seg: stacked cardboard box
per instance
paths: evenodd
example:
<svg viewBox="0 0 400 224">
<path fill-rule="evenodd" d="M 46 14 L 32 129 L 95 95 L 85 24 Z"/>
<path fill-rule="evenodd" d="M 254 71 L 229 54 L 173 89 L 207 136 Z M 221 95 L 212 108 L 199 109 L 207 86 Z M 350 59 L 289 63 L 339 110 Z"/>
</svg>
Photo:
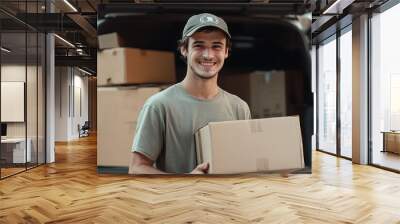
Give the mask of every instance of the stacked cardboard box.
<svg viewBox="0 0 400 224">
<path fill-rule="evenodd" d="M 198 163 L 209 162 L 209 174 L 233 174 L 237 173 L 286 171 L 300 169 L 304 168 L 303 147 L 299 119 L 296 115 L 292 117 L 285 117 L 261 119 L 235 121 L 215 122 L 211 122 L 196 133 L 196 147 Z"/>
<path fill-rule="evenodd" d="M 287 115 L 287 110 L 286 93 L 287 89 L 285 81 L 286 77 L 286 71 L 273 70 L 271 71 L 257 71 L 227 74 L 220 77 L 220 81 L 221 87 L 229 92 L 240 96 L 249 103 L 250 109 L 252 113 L 252 118 L 276 117 L 285 116 Z"/>
<path fill-rule="evenodd" d="M 104 169 L 97 169 L 101 172 L 114 172 L 111 168 L 122 168 L 116 172 L 127 172 L 131 155 L 131 147 L 135 132 L 137 117 L 144 103 L 149 97 L 158 92 L 168 84 L 176 83 L 175 56 L 173 52 L 168 52 L 124 47 L 126 43 L 117 33 L 113 33 L 99 36 L 99 45 L 101 49 L 98 53 L 97 78 L 98 107 L 97 112 L 98 125 L 97 138 L 98 142 L 97 147 L 97 161 L 98 167 L 107 167 Z"/>
<path fill-rule="evenodd" d="M 110 34 L 105 34 L 98 37 L 100 49 L 97 56 L 97 73 L 98 86 L 117 85 L 158 83 L 156 84 L 170 84 L 176 82 L 175 60 L 175 56 L 174 52 L 160 51 L 125 47 L 127 42 L 115 32 Z"/>
<path fill-rule="evenodd" d="M 99 49 L 106 49 L 119 47 L 123 47 L 127 44 L 125 40 L 122 36 L 117 33 L 114 32 L 114 33 L 105 34 L 101 35 L 98 36 Z"/>
<path fill-rule="evenodd" d="M 98 166 L 123 167 L 128 167 L 131 155 L 131 148 L 135 131 L 138 115 L 143 105 L 148 98 L 161 90 L 160 87 L 139 88 L 135 87 L 100 87 L 98 90 L 98 113 L 97 150 L 98 148 L 97 162 Z"/>
<path fill-rule="evenodd" d="M 130 48 L 114 48 L 112 49 L 107 49 L 99 52 L 98 55 L 97 65 L 98 69 L 98 85 L 101 86 L 108 85 L 145 84 L 149 83 L 164 84 L 173 83 L 176 81 L 174 53 L 168 52 Z"/>
</svg>

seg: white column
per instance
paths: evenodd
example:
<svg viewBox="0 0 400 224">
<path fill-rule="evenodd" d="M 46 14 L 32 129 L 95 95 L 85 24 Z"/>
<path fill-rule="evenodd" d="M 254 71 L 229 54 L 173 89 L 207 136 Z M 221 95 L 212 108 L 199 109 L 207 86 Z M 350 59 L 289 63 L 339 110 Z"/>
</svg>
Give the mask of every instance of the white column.
<svg viewBox="0 0 400 224">
<path fill-rule="evenodd" d="M 353 19 L 352 30 L 353 34 L 352 35 L 352 65 L 353 74 L 352 83 L 352 93 L 353 97 L 352 104 L 352 162 L 359 164 L 368 164 L 368 60 L 367 62 L 368 54 L 368 15 L 361 15 L 360 17 Z"/>
<path fill-rule="evenodd" d="M 46 118 L 46 142 L 47 146 L 46 151 L 46 163 L 51 163 L 55 161 L 55 148 L 54 144 L 55 126 L 55 54 L 54 49 L 55 47 L 53 34 L 47 34 L 46 39 L 47 50 L 46 54 L 47 68 L 46 66 L 47 72 L 46 80 L 47 88 L 46 97 L 47 97 L 46 101 L 47 105 L 46 112 L 47 117 Z"/>
<path fill-rule="evenodd" d="M 55 128 L 55 45 L 54 34 L 50 33 L 46 35 L 46 97 L 46 163 L 50 163 L 55 162 L 55 146 L 54 142 Z M 54 7 L 51 1 L 46 1 L 47 12 L 54 12 Z"/>
</svg>

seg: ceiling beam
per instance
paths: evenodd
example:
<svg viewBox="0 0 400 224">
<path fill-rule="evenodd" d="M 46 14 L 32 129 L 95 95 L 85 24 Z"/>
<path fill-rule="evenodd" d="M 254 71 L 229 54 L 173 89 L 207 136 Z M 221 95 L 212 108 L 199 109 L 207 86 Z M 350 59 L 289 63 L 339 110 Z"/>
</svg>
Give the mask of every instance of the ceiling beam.
<svg viewBox="0 0 400 224">
<path fill-rule="evenodd" d="M 79 14 L 68 14 L 67 16 L 83 29 L 90 37 L 94 38 L 97 36 L 97 32 L 96 28 L 93 27 L 88 21 L 88 20 L 81 15 Z"/>
<path fill-rule="evenodd" d="M 55 56 L 55 65 L 58 66 L 78 66 L 87 67 L 93 70 L 94 71 L 96 71 L 97 63 L 97 62 L 96 58 L 89 56 Z"/>
</svg>

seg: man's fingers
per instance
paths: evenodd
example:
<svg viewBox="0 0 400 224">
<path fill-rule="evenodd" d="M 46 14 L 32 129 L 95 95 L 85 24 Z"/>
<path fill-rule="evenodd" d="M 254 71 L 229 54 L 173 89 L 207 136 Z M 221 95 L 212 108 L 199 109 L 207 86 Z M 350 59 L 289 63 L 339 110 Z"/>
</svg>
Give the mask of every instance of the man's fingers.
<svg viewBox="0 0 400 224">
<path fill-rule="evenodd" d="M 191 173 L 192 174 L 204 174 L 208 173 L 209 166 L 208 162 L 203 163 L 198 165 L 197 166 Z"/>
</svg>

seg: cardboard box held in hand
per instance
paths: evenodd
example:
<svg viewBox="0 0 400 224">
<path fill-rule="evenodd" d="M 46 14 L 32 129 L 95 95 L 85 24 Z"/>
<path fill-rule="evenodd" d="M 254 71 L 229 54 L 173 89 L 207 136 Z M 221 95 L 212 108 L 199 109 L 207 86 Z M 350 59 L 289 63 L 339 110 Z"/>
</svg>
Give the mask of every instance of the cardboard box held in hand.
<svg viewBox="0 0 400 224">
<path fill-rule="evenodd" d="M 303 148 L 300 125 L 298 116 L 282 117 L 261 119 L 218 122 L 211 122 L 196 133 L 196 142 L 197 160 L 198 164 L 205 162 L 209 162 L 209 174 L 230 174 L 256 172 L 281 172 L 304 168 Z"/>
</svg>

